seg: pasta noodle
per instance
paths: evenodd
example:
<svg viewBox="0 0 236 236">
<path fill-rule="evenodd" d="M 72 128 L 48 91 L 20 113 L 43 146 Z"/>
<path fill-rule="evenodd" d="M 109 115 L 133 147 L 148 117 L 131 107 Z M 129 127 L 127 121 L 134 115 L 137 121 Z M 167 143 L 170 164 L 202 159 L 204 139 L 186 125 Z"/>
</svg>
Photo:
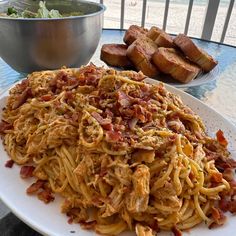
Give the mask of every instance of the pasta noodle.
<svg viewBox="0 0 236 236">
<path fill-rule="evenodd" d="M 21 177 L 26 178 L 34 176 L 37 180 L 27 190 L 27 194 L 35 194 L 46 203 L 54 199 L 53 193 L 57 193 L 64 197 L 61 211 L 69 216 L 69 222 L 77 222 L 86 229 L 92 229 L 101 234 L 115 235 L 127 230 L 133 230 L 138 235 L 154 235 L 160 230 L 172 230 L 177 236 L 179 231 L 191 228 L 204 221 L 210 227 L 223 224 L 225 218 L 221 210 L 235 212 L 235 204 L 233 198 L 236 192 L 233 177 L 233 170 L 236 164 L 230 157 L 227 148 L 227 141 L 219 130 L 215 139 L 207 135 L 201 118 L 182 102 L 179 97 L 167 91 L 162 83 L 151 85 L 141 81 L 145 78 L 143 74 L 130 71 L 117 71 L 109 69 L 99 68 L 92 64 L 78 69 L 65 69 L 32 73 L 26 80 L 12 88 L 5 107 L 0 128 L 6 150 L 12 160 L 21 166 Z M 227 207 L 222 206 L 226 201 Z"/>
</svg>

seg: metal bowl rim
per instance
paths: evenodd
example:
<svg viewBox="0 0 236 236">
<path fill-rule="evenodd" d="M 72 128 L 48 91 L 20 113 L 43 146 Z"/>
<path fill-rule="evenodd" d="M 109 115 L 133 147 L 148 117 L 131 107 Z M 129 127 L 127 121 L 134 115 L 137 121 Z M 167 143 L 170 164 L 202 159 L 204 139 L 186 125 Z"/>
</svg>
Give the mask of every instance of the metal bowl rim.
<svg viewBox="0 0 236 236">
<path fill-rule="evenodd" d="M 106 6 L 104 4 L 93 2 L 82 0 L 82 1 L 80 0 L 80 2 L 87 3 L 90 5 L 95 5 L 101 8 L 100 9 L 100 10 L 90 14 L 88 14 L 77 16 L 73 16 L 58 18 L 16 18 L 6 17 L 0 16 L 0 20 L 20 21 L 33 21 L 31 22 L 38 21 L 52 21 L 69 20 L 73 20 L 87 17 L 91 17 L 94 16 L 99 15 L 105 11 L 106 10 Z"/>
</svg>

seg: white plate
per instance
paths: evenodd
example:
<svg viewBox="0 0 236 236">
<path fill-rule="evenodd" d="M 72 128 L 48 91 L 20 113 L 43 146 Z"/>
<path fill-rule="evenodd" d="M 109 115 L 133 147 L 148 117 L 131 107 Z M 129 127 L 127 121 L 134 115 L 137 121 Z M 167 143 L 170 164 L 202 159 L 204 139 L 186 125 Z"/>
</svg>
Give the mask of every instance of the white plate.
<svg viewBox="0 0 236 236">
<path fill-rule="evenodd" d="M 90 236 L 95 234 L 94 232 L 82 230 L 78 224 L 73 224 L 71 225 L 67 223 L 68 218 L 63 214 L 60 213 L 60 205 L 61 199 L 57 196 L 55 201 L 47 205 L 37 199 L 37 197 L 32 196 L 28 196 L 25 192 L 30 183 L 28 180 L 22 180 L 19 176 L 19 172 L 20 168 L 16 165 L 11 169 L 4 166 L 8 158 L 1 141 L 0 148 L 0 198 L 20 219 L 33 228 L 44 235 L 57 236 L 71 236 L 75 235 Z M 206 124 L 207 130 L 213 136 L 218 129 L 222 129 L 229 142 L 229 148 L 234 154 L 236 149 L 236 128 L 218 113 L 191 96 L 181 91 L 170 86 L 166 85 L 166 86 L 170 91 L 180 95 L 185 104 L 189 105 L 194 111 L 200 115 Z M 236 217 L 230 216 L 226 224 L 222 227 L 216 228 L 218 229 L 209 230 L 206 226 L 202 225 L 196 227 L 190 231 L 192 236 L 206 235 L 209 236 L 221 236 L 223 235 L 228 236 L 235 235 Z M 0 97 L 0 110 L 4 106 L 8 92 L 4 92 Z M 169 232 L 165 232 L 157 235 L 173 235 Z M 148 82 L 153 83 L 158 83 L 154 80 L 148 78 Z M 126 233 L 122 235 L 135 235 L 131 233 Z M 187 233 L 183 235 L 190 235 Z M 73 233 L 70 231 L 76 231 Z"/>
<path fill-rule="evenodd" d="M 171 77 L 170 75 L 164 74 L 157 75 L 153 80 L 155 80 L 160 81 L 177 88 L 183 88 L 194 87 L 199 86 L 204 84 L 209 83 L 216 80 L 219 73 L 219 66 L 216 66 L 213 70 L 207 73 L 205 73 L 201 72 L 196 78 L 188 83 L 183 83 L 179 82 Z M 117 67 L 109 66 L 104 63 L 101 64 L 104 66 L 106 67 L 104 68 L 112 68 L 119 71 L 121 71 L 124 69 Z"/>
<path fill-rule="evenodd" d="M 203 72 L 199 74 L 196 78 L 188 83 L 184 84 L 185 83 L 181 83 L 175 80 L 168 75 L 158 75 L 156 79 L 160 81 L 164 82 L 172 86 L 179 88 L 183 88 L 199 86 L 213 81 L 216 80 L 217 76 L 219 72 L 219 66 L 216 66 L 213 70 L 207 73 L 203 73 Z"/>
</svg>

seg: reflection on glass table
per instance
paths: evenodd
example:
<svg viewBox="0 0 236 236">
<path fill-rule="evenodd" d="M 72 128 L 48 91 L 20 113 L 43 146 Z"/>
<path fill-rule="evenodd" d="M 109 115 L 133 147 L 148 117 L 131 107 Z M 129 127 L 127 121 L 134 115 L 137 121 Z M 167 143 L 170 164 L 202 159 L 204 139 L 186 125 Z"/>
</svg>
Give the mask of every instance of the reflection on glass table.
<svg viewBox="0 0 236 236">
<path fill-rule="evenodd" d="M 230 120 L 236 126 L 236 93 L 235 95 L 236 87 L 236 48 L 234 47 L 212 42 L 205 41 L 197 39 L 193 39 L 197 44 L 208 52 L 219 61 L 217 68 L 213 73 L 213 78 L 205 83 L 201 83 L 197 86 L 189 87 L 182 87 L 181 89 L 194 96 L 213 108 L 226 118 Z M 28 235 L 39 235 L 27 226 L 20 221 L 0 202 L 0 216 L 2 219 L 0 222 L 0 228 L 1 232 L 11 232 L 12 235 L 20 230 Z M 0 92 L 2 92 L 21 79 L 26 77 L 26 74 L 21 74 L 15 71 L 0 58 Z M 104 30 L 98 47 L 94 55 L 91 60 L 91 62 L 99 66 L 106 66 L 100 59 L 100 54 L 101 46 L 105 43 L 122 43 L 123 39 L 124 31 L 116 30 Z M 5 216 L 8 212 L 9 214 Z"/>
</svg>

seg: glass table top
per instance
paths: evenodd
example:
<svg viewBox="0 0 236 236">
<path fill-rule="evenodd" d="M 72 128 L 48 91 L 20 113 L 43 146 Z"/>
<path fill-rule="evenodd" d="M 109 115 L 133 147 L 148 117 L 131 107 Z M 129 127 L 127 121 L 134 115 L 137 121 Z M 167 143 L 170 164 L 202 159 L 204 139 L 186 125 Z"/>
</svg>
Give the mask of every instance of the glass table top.
<svg viewBox="0 0 236 236">
<path fill-rule="evenodd" d="M 236 47 L 234 47 L 217 43 L 205 41 L 198 39 L 193 39 L 197 44 L 218 60 L 217 70 L 214 74 L 214 80 L 211 80 L 207 83 L 198 86 L 181 88 L 183 90 L 197 98 L 216 110 L 236 126 L 236 52 Z M 0 232 L 5 232 L 5 235 L 14 235 L 20 230 L 22 235 L 40 235 L 32 230 L 13 215 L 5 205 L 0 202 Z M 16 82 L 26 77 L 26 74 L 21 74 L 15 71 L 0 58 L 0 93 L 7 89 Z M 116 30 L 103 30 L 102 36 L 98 47 L 94 55 L 90 61 L 98 66 L 106 65 L 100 60 L 100 52 L 101 46 L 105 43 L 122 43 L 123 39 L 124 31 Z"/>
</svg>

